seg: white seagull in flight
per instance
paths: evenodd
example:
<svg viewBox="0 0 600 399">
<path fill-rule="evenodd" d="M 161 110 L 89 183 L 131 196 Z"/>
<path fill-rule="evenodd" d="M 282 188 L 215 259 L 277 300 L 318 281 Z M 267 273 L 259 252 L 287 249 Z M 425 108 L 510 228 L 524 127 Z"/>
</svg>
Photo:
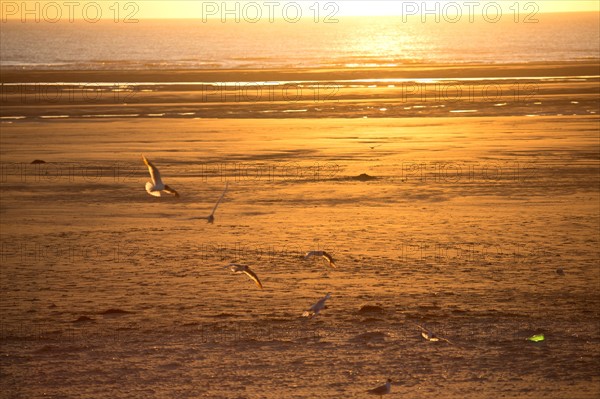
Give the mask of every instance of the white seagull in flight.
<svg viewBox="0 0 600 399">
<path fill-rule="evenodd" d="M 148 193 L 153 196 L 160 197 L 162 191 L 167 192 L 165 193 L 173 194 L 177 197 L 180 197 L 177 191 L 164 184 L 162 181 L 159 170 L 142 154 L 142 158 L 145 164 L 148 168 L 152 182 L 146 182 L 145 188 Z"/>
<path fill-rule="evenodd" d="M 302 316 L 304 317 L 308 317 L 315 316 L 325 307 L 325 302 L 331 297 L 331 293 L 327 293 L 325 297 L 321 298 L 318 302 L 311 306 L 307 311 L 303 312 Z"/>
<path fill-rule="evenodd" d="M 228 188 L 228 182 L 227 182 L 223 192 L 222 193 L 220 197 L 216 203 L 211 213 L 207 218 L 206 216 L 207 221 L 209 224 L 213 224 L 214 222 L 214 215 L 219 204 L 223 198 Z"/>
<path fill-rule="evenodd" d="M 451 341 L 445 338 L 438 336 L 433 332 L 427 329 L 420 325 L 416 324 L 421 330 L 421 335 L 424 339 L 428 341 L 433 342 L 443 341 L 448 343 L 449 344 L 454 345 Z"/>
<path fill-rule="evenodd" d="M 385 384 L 375 388 L 367 391 L 369 394 L 378 395 L 381 397 L 386 394 L 389 394 L 391 391 L 391 386 L 392 380 L 388 378 Z"/>
<path fill-rule="evenodd" d="M 249 278 L 253 280 L 259 288 L 263 289 L 263 287 L 258 277 L 248 266 L 234 263 L 232 263 L 227 266 L 233 273 L 238 274 L 246 274 Z"/>
<path fill-rule="evenodd" d="M 335 268 L 335 262 L 332 256 L 326 252 L 324 251 L 310 251 L 305 254 L 304 259 L 308 259 L 313 256 L 321 257 L 328 261 L 329 265 L 333 268 Z"/>
</svg>

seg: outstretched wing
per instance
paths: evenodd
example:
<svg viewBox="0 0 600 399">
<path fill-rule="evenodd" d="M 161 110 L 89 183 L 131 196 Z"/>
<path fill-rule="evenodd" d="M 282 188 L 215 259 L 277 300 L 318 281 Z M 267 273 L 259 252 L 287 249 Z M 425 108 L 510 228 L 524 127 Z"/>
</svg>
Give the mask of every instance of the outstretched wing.
<svg viewBox="0 0 600 399">
<path fill-rule="evenodd" d="M 454 343 L 447 339 L 442 337 L 437 337 L 441 340 L 451 345 L 455 345 Z"/>
<path fill-rule="evenodd" d="M 162 184 L 162 182 L 159 170 L 148 160 L 146 158 L 143 154 L 142 158 L 145 164 L 148 168 L 152 181 L 153 185 L 157 186 L 158 185 Z"/>
<path fill-rule="evenodd" d="M 329 264 L 332 268 L 336 268 L 335 263 L 335 262 L 332 256 L 326 252 L 323 252 L 322 256 L 327 260 Z"/>
<path fill-rule="evenodd" d="M 178 192 L 170 187 L 171 186 L 165 185 L 164 187 L 164 191 L 170 194 L 174 194 L 176 197 L 180 197 L 179 196 Z"/>
<path fill-rule="evenodd" d="M 213 215 L 214 217 L 214 214 L 219 204 L 223 198 L 228 188 L 228 182 L 227 182 L 223 192 L 222 193 L 220 197 L 216 203 L 210 215 Z"/>
<path fill-rule="evenodd" d="M 321 256 L 323 255 L 323 251 L 314 250 L 306 253 L 304 258 L 307 259 L 314 256 Z"/>
<path fill-rule="evenodd" d="M 315 256 L 321 257 L 328 261 L 329 265 L 333 268 L 335 268 L 335 262 L 332 256 L 326 252 L 321 250 L 314 250 L 306 253 L 304 257 L 305 260 Z"/>
<path fill-rule="evenodd" d="M 250 268 L 246 268 L 244 271 L 244 273 L 256 283 L 259 288 L 263 289 L 263 287 L 258 277 Z"/>
</svg>

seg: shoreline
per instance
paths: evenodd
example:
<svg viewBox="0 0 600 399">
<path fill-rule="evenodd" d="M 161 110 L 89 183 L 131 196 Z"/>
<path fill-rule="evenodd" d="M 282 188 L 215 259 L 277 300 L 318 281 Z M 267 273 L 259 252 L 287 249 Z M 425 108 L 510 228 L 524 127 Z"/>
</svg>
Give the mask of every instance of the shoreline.
<svg viewBox="0 0 600 399">
<path fill-rule="evenodd" d="M 2 71 L 0 89 L 1 119 L 5 122 L 36 119 L 41 120 L 83 118 L 102 119 L 111 117 L 134 118 L 286 118 L 329 118 L 334 117 L 357 118 L 406 117 L 597 115 L 600 74 L 600 61 L 580 63 L 531 63 L 503 65 L 414 65 L 398 68 L 223 70 L 65 71 Z"/>
<path fill-rule="evenodd" d="M 331 68 L 309 68 L 241 69 L 172 69 L 126 70 L 122 69 L 108 70 L 46 70 L 42 69 L 22 70 L 11 68 L 0 68 L 0 83 L 48 83 L 63 82 L 67 83 L 82 82 L 133 82 L 234 82 L 245 81 L 252 82 L 275 81 L 322 81 L 372 79 L 433 79 L 456 78 L 512 78 L 578 76 L 600 76 L 600 60 L 585 61 L 532 63 L 490 64 L 425 64 L 405 65 L 397 67 Z"/>
</svg>

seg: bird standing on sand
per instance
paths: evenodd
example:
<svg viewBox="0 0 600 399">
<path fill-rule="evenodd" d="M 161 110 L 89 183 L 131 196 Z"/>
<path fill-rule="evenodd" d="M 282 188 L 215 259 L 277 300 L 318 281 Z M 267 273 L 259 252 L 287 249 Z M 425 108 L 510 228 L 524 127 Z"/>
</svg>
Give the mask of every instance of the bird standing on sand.
<svg viewBox="0 0 600 399">
<path fill-rule="evenodd" d="M 253 280 L 259 288 L 263 289 L 263 287 L 258 277 L 248 266 L 234 263 L 232 263 L 227 266 L 233 273 L 238 274 L 246 274 L 249 278 Z"/>
<path fill-rule="evenodd" d="M 228 186 L 228 182 L 227 182 L 223 192 L 222 193 L 220 197 L 216 203 L 210 215 L 206 218 L 208 223 L 211 224 L 215 223 L 214 222 L 214 215 L 219 204 L 223 198 L 227 190 Z"/>
<path fill-rule="evenodd" d="M 392 380 L 388 378 L 385 384 L 375 388 L 367 391 L 369 394 L 378 395 L 381 397 L 386 394 L 389 394 L 391 391 L 391 386 Z"/>
<path fill-rule="evenodd" d="M 324 251 L 310 251 L 305 254 L 304 259 L 306 260 L 313 256 L 321 257 L 328 261 L 329 265 L 333 268 L 335 268 L 335 262 L 332 256 L 326 252 Z"/>
<path fill-rule="evenodd" d="M 164 184 L 162 181 L 159 170 L 142 154 L 142 158 L 145 164 L 148 168 L 152 182 L 146 182 L 145 188 L 148 193 L 153 196 L 160 197 L 162 191 L 167 192 L 165 193 L 173 194 L 177 197 L 180 197 L 177 191 Z"/>
<path fill-rule="evenodd" d="M 309 317 L 316 316 L 325 306 L 325 302 L 331 297 L 331 293 L 327 293 L 326 296 L 321 299 L 316 303 L 310 307 L 307 311 L 303 312 L 302 316 L 305 317 Z"/>
</svg>

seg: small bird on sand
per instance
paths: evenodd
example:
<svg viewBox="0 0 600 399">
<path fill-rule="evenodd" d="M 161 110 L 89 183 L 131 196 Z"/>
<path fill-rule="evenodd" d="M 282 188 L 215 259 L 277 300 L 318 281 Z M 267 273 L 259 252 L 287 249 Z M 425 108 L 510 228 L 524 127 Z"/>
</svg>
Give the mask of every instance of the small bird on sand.
<svg viewBox="0 0 600 399">
<path fill-rule="evenodd" d="M 208 223 L 211 224 L 215 223 L 214 222 L 214 215 L 219 204 L 223 198 L 228 188 L 228 181 L 225 186 L 224 190 L 216 203 L 210 215 L 206 218 Z"/>
<path fill-rule="evenodd" d="M 324 251 L 316 250 L 318 251 L 310 251 L 305 254 L 304 259 L 306 260 L 314 256 L 321 257 L 328 261 L 329 266 L 330 266 L 335 269 L 335 262 L 332 256 L 326 252 Z"/>
<path fill-rule="evenodd" d="M 392 380 L 388 378 L 385 384 L 375 388 L 367 391 L 370 394 L 374 395 L 378 395 L 381 397 L 386 394 L 389 394 L 391 391 L 391 386 Z"/>
<path fill-rule="evenodd" d="M 259 288 L 263 289 L 262 283 L 260 281 L 258 277 L 248 266 L 234 263 L 230 263 L 226 268 L 229 268 L 233 273 L 238 274 L 246 274 L 250 279 L 254 281 Z"/>
<path fill-rule="evenodd" d="M 142 158 L 145 164 L 148 168 L 152 182 L 146 182 L 145 188 L 148 193 L 153 196 L 160 197 L 162 191 L 167 192 L 165 193 L 174 194 L 177 198 L 179 196 L 178 192 L 162 182 L 159 170 L 142 154 Z"/>
<path fill-rule="evenodd" d="M 325 302 L 331 297 L 331 293 L 327 293 L 325 297 L 321 298 L 318 302 L 311 306 L 307 311 L 303 312 L 302 316 L 305 317 L 309 317 L 316 316 L 325 306 Z"/>
</svg>

